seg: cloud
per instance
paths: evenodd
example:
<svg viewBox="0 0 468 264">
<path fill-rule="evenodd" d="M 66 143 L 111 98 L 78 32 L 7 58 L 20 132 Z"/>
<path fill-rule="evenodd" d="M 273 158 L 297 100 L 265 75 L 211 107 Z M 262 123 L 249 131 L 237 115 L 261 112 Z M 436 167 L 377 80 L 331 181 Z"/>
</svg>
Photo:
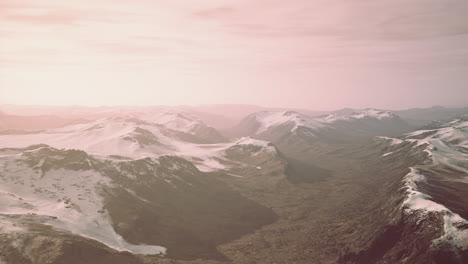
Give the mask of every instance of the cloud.
<svg viewBox="0 0 468 264">
<path fill-rule="evenodd" d="M 5 19 L 12 21 L 27 23 L 42 24 L 72 24 L 82 19 L 84 17 L 80 13 L 75 11 L 66 13 L 62 11 L 52 11 L 42 14 L 33 15 L 15 14 L 6 15 Z"/>
<path fill-rule="evenodd" d="M 91 45 L 97 52 L 102 53 L 127 54 L 139 54 L 147 56 L 152 56 L 150 55 L 163 52 L 165 49 L 161 47 L 154 45 L 150 45 L 126 41 L 126 42 L 99 43 L 91 44 Z"/>
<path fill-rule="evenodd" d="M 114 10 L 107 10 L 100 7 L 95 7 L 87 5 L 82 5 L 76 4 L 66 5 L 62 2 L 50 1 L 13 1 L 5 0 L 0 3 L 0 16 L 2 22 L 27 24 L 32 25 L 71 25 L 76 24 L 79 22 L 87 22 L 91 21 L 100 22 L 117 22 L 132 14 L 123 10 L 117 12 Z"/>
<path fill-rule="evenodd" d="M 456 0 L 436 1 L 416 0 L 412 1 L 396 0 L 371 1 L 365 0 L 357 1 L 335 0 L 326 1 L 318 0 L 311 1 L 307 0 L 278 1 L 273 0 L 266 1 L 238 1 L 234 7 L 221 7 L 201 9 L 195 12 L 197 18 L 213 21 L 229 32 L 238 35 L 244 34 L 250 37 L 332 37 L 353 40 L 412 40 L 468 34 L 468 2 Z"/>
<path fill-rule="evenodd" d="M 222 18 L 228 16 L 229 16 L 235 13 L 235 9 L 232 7 L 225 6 L 223 7 L 217 7 L 199 10 L 193 13 L 194 16 L 197 17 L 205 19 L 211 19 Z"/>
<path fill-rule="evenodd" d="M 70 24 L 82 18 L 84 14 L 83 15 L 83 11 L 70 9 L 63 10 L 55 7 L 37 3 L 31 4 L 27 4 L 24 2 L 18 2 L 18 3 L 7 1 L 0 3 L 0 16 L 3 21 L 26 23 L 43 24 Z"/>
<path fill-rule="evenodd" d="M 355 0 L 233 0 L 220 2 L 213 0 L 171 0 L 163 1 L 141 0 L 130 1 L 122 0 L 0 0 L 0 75 L 13 87 L 35 87 L 34 78 L 17 79 L 13 76 L 35 76 L 44 83 L 56 88 L 69 85 L 68 80 L 75 78 L 87 85 L 98 83 L 125 88 L 125 84 L 138 83 L 141 87 L 131 86 L 135 91 L 148 90 L 156 86 L 177 90 L 181 94 L 192 86 L 203 94 L 222 94 L 218 89 L 240 89 L 247 96 L 252 89 L 253 100 L 259 100 L 272 89 L 280 91 L 286 87 L 294 93 L 313 95 L 309 90 L 313 87 L 327 98 L 332 98 L 334 94 L 326 94 L 330 90 L 342 90 L 355 84 L 363 89 L 372 90 L 372 86 L 435 87 L 446 81 L 457 85 L 468 82 L 465 72 L 468 65 L 468 2 L 460 0 Z M 35 69 L 52 68 L 48 77 L 37 74 Z M 89 74 L 87 80 L 78 75 L 85 72 Z M 438 79 L 430 83 L 425 76 Z M 5 74 L 9 70 L 17 75 Z M 102 72 L 120 73 L 106 75 Z M 310 100 L 305 96 L 299 100 Z"/>
</svg>

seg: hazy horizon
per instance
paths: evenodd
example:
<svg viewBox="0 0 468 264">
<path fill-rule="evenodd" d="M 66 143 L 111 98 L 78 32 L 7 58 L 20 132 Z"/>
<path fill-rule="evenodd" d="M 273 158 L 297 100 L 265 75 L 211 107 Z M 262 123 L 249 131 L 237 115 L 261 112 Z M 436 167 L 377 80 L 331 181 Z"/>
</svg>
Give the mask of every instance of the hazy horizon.
<svg viewBox="0 0 468 264">
<path fill-rule="evenodd" d="M 459 0 L 437 1 L 433 0 L 393 1 L 296 0 L 287 2 L 275 0 L 218 2 L 212 0 L 180 1 L 113 1 L 5 0 L 0 3 L 0 104 L 41 105 L 177 105 L 244 104 L 319 110 L 330 110 L 348 107 L 355 108 L 403 109 L 436 105 L 468 105 L 468 62 L 468 2 Z"/>
<path fill-rule="evenodd" d="M 273 106 L 254 104 L 243 104 L 239 103 L 225 104 L 191 104 L 169 105 L 103 105 L 65 104 L 10 104 L 6 104 L 0 103 L 0 113 L 2 110 L 2 106 L 24 108 L 36 108 L 51 108 L 72 107 L 95 108 L 149 108 L 153 107 L 158 108 L 158 107 L 179 108 L 189 107 L 193 108 L 216 107 L 250 107 L 270 109 L 292 109 L 290 110 L 299 109 L 306 110 L 314 112 L 322 112 L 335 111 L 345 109 L 354 109 L 358 110 L 363 109 L 372 109 L 383 110 L 396 111 L 416 109 L 424 109 L 440 107 L 447 108 L 464 108 L 468 107 L 468 105 L 431 105 L 423 107 L 395 108 L 381 108 L 369 106 L 365 107 L 348 107 L 346 106 L 338 108 L 328 109 L 316 109 L 309 107 L 301 107 Z"/>
</svg>

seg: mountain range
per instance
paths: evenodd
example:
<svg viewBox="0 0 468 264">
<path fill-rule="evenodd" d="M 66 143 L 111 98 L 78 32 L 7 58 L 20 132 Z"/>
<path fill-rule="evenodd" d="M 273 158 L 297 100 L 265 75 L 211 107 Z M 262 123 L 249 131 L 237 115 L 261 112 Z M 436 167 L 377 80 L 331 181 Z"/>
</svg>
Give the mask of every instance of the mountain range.
<svg viewBox="0 0 468 264">
<path fill-rule="evenodd" d="M 371 109 L 344 109 L 336 111 L 320 112 L 297 109 L 266 109 L 261 107 L 216 105 L 199 107 L 30 107 L 4 106 L 0 119 L 0 263 L 142 263 L 462 263 L 468 263 L 468 108 L 452 109 L 439 107 L 398 111 Z"/>
</svg>

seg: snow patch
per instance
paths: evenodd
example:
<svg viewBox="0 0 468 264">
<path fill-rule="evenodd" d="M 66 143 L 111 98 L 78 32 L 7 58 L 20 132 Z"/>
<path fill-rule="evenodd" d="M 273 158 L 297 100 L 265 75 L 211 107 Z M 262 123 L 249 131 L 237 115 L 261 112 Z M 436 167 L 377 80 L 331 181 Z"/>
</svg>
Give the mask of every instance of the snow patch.
<svg viewBox="0 0 468 264">
<path fill-rule="evenodd" d="M 271 147 L 272 145 L 270 142 L 261 140 L 258 140 L 251 137 L 242 137 L 235 141 L 232 145 L 252 145 L 262 147 Z"/>
<path fill-rule="evenodd" d="M 375 118 L 381 120 L 387 118 L 392 118 L 396 116 L 391 112 L 389 111 L 384 111 L 373 109 L 367 109 L 357 113 L 351 114 L 351 118 L 361 119 L 362 118 Z"/>
</svg>

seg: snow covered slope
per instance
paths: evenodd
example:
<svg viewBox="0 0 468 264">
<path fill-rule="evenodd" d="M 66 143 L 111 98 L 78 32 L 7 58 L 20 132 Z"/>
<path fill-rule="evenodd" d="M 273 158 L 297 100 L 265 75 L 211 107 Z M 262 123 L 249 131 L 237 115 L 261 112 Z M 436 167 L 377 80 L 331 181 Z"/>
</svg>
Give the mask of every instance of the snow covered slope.
<svg viewBox="0 0 468 264">
<path fill-rule="evenodd" d="M 196 121 L 178 115 L 166 114 L 161 116 L 122 116 L 110 117 L 87 123 L 40 131 L 3 131 L 0 136 L 0 246 L 10 247 L 12 243 L 2 244 L 1 236 L 6 235 L 16 243 L 32 230 L 49 239 L 56 239 L 49 235 L 56 232 L 70 234 L 65 238 L 60 238 L 57 243 L 67 243 L 65 239 L 70 239 L 75 243 L 84 243 L 82 237 L 98 243 L 96 247 L 108 253 L 109 248 L 119 251 L 128 251 L 135 254 L 176 256 L 187 259 L 203 256 L 207 258 L 222 258 L 214 246 L 236 238 L 276 219 L 273 211 L 245 198 L 214 177 L 208 177 L 206 173 L 216 171 L 225 176 L 233 168 L 253 167 L 252 175 L 261 171 L 257 164 L 278 156 L 276 150 L 270 143 L 248 138 L 244 138 L 225 143 L 206 143 L 212 140 L 210 129 Z M 241 148 L 242 161 L 230 156 L 232 148 Z M 29 255 L 20 246 L 13 251 L 24 257 Z M 211 140 L 201 140 L 201 135 L 206 136 Z"/>
<path fill-rule="evenodd" d="M 180 117 L 180 115 L 174 116 L 163 115 L 154 117 L 152 122 L 130 116 L 106 118 L 84 124 L 74 125 L 56 129 L 23 132 L 7 131 L 0 134 L 0 146 L 10 148 L 21 148 L 36 144 L 46 144 L 56 148 L 71 149 L 79 149 L 97 155 L 116 155 L 134 158 L 139 158 L 149 156 L 157 156 L 169 154 L 188 156 L 189 155 L 198 155 L 208 149 L 198 141 L 205 143 L 210 142 L 207 138 L 205 141 L 202 137 L 210 137 L 214 133 L 213 141 L 217 142 L 220 138 L 218 133 L 197 122 Z"/>
<path fill-rule="evenodd" d="M 267 111 L 254 114 L 255 119 L 259 124 L 259 128 L 253 133 L 257 135 L 263 133 L 273 128 L 280 126 L 290 126 L 291 132 L 295 132 L 299 127 L 306 127 L 310 129 L 317 130 L 321 128 L 325 127 L 325 124 L 319 120 L 303 115 L 297 112 L 291 111 L 281 111 L 277 112 L 273 111 Z"/>
<path fill-rule="evenodd" d="M 406 134 L 401 139 L 383 138 L 379 139 L 389 142 L 389 151 L 383 155 L 386 159 L 395 159 L 402 155 L 407 155 L 408 151 L 425 153 L 427 158 L 425 163 L 410 168 L 410 172 L 404 177 L 404 187 L 406 191 L 406 196 L 402 206 L 407 215 L 416 215 L 420 219 L 430 219 L 430 215 L 435 215 L 441 219 L 442 235 L 433 241 L 434 247 L 446 247 L 455 252 L 468 250 L 468 222 L 466 218 L 468 214 L 468 196 L 466 192 L 468 185 L 468 119 L 457 119 L 450 122 L 442 123 L 436 123 L 431 127 Z"/>
<path fill-rule="evenodd" d="M 94 240 L 118 251 L 128 251 L 135 254 L 155 255 L 164 254 L 186 258 L 193 258 L 200 255 L 215 259 L 218 255 L 213 240 L 220 243 L 234 238 L 275 220 L 275 215 L 272 211 L 245 198 L 214 177 L 209 177 L 186 159 L 174 156 L 157 156 L 134 159 L 117 156 L 92 155 L 80 150 L 61 150 L 44 145 L 36 145 L 26 148 L 0 148 L 0 220 L 0 238 L 4 233 L 11 237 L 21 237 L 33 230 L 46 237 L 50 232 L 44 226 Z M 225 145 L 212 144 L 212 150 L 205 152 L 206 159 L 216 158 L 223 164 L 223 170 L 227 170 L 229 166 L 244 166 L 243 163 L 230 161 L 225 152 L 227 148 L 235 146 L 260 145 L 257 156 L 264 148 L 270 148 L 266 142 L 232 142 Z M 207 164 L 209 170 L 216 169 Z M 189 225 L 194 221 L 198 225 Z"/>
<path fill-rule="evenodd" d="M 193 162 L 200 170 L 211 171 L 225 168 L 224 162 L 224 150 L 234 145 L 248 144 L 268 144 L 265 142 L 243 139 L 233 142 L 212 144 L 187 142 L 180 133 L 161 124 L 152 123 L 131 117 L 113 117 L 95 121 L 90 123 L 70 126 L 58 129 L 31 132 L 18 134 L 14 133 L 6 133 L 0 136 L 0 146 L 7 148 L 23 148 L 38 144 L 46 144 L 58 149 L 76 149 L 85 151 L 93 155 L 107 158 L 112 155 L 136 159 L 147 157 L 158 157 L 164 155 L 177 155 Z M 169 127 L 176 128 L 174 124 Z"/>
<path fill-rule="evenodd" d="M 67 151 L 58 151 L 45 146 L 38 145 L 29 149 L 19 150 L 4 149 L 0 151 L 0 165 L 2 169 L 0 176 L 0 215 L 16 216 L 33 215 L 41 222 L 59 229 L 65 230 L 81 236 L 97 240 L 110 247 L 120 251 L 127 251 L 138 254 L 164 254 L 166 249 L 159 246 L 135 245 L 128 243 L 114 231 L 111 220 L 105 209 L 102 193 L 104 189 L 114 184 L 110 178 L 93 169 L 95 160 L 83 152 L 71 150 Z"/>
<path fill-rule="evenodd" d="M 160 155 L 170 152 L 174 148 L 170 142 L 175 141 L 164 134 L 169 134 L 164 128 L 132 118 L 108 118 L 85 124 L 75 125 L 57 129 L 47 130 L 24 134 L 8 134 L 0 135 L 0 146 L 5 147 L 25 147 L 36 144 L 46 144 L 56 148 L 73 149 L 78 149 L 97 154 L 108 155 L 119 155 L 133 157 L 138 157 L 148 155 Z"/>
<path fill-rule="evenodd" d="M 192 135 L 191 141 L 194 141 L 198 143 L 217 143 L 225 141 L 221 134 L 213 128 L 206 125 L 203 121 L 188 113 L 174 110 L 166 110 L 160 111 L 153 111 L 138 113 L 131 113 L 131 115 L 138 119 L 151 123 L 161 125 L 168 129 L 180 132 L 188 135 Z"/>
</svg>

